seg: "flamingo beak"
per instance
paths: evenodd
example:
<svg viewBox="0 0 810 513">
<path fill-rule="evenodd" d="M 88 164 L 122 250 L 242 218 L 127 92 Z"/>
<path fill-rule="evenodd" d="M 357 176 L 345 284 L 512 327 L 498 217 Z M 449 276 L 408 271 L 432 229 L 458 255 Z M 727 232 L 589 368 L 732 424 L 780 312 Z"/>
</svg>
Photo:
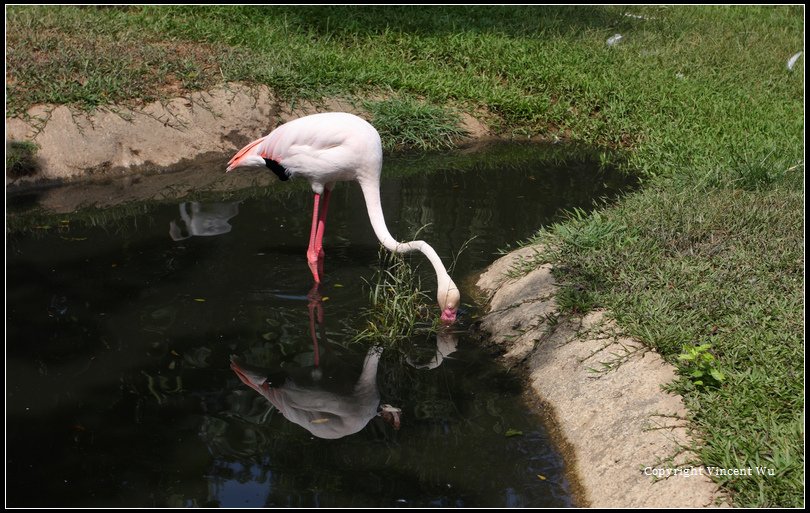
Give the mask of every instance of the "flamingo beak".
<svg viewBox="0 0 810 513">
<path fill-rule="evenodd" d="M 456 309 L 447 308 L 443 310 L 441 316 L 441 320 L 444 324 L 449 325 L 454 323 L 456 319 Z"/>
<path fill-rule="evenodd" d="M 269 386 L 266 381 L 266 378 L 260 377 L 256 374 L 241 366 L 238 360 L 235 356 L 231 356 L 231 363 L 230 368 L 232 369 L 242 382 L 255 390 L 261 394 L 263 394 L 263 389 L 268 390 Z"/>
</svg>

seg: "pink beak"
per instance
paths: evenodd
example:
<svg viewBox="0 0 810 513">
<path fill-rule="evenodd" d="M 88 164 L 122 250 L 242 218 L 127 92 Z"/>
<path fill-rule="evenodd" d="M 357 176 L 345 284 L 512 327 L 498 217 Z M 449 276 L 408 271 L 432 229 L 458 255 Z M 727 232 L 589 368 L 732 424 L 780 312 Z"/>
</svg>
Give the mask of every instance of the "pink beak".
<svg viewBox="0 0 810 513">
<path fill-rule="evenodd" d="M 441 321 L 445 324 L 451 324 L 455 322 L 456 318 L 456 310 L 448 308 L 442 312 L 441 317 Z"/>
<path fill-rule="evenodd" d="M 234 371 L 241 381 L 261 394 L 265 395 L 263 391 L 269 389 L 266 378 L 257 378 L 256 376 L 252 376 L 248 370 L 242 368 L 232 356 L 230 368 Z"/>
</svg>

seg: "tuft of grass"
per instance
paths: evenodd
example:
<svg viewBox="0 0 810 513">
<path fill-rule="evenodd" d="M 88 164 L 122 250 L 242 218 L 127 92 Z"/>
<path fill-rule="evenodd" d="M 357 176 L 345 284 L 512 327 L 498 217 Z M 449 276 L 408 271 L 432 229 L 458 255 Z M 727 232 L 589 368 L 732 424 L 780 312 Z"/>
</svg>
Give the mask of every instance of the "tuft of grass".
<svg viewBox="0 0 810 513">
<path fill-rule="evenodd" d="M 379 132 L 386 150 L 436 150 L 456 147 L 458 140 L 469 135 L 460 126 L 460 115 L 446 108 L 431 105 L 411 99 L 388 99 L 379 101 L 366 101 L 362 104 L 369 112 L 373 118 L 372 122 Z"/>
<path fill-rule="evenodd" d="M 36 154 L 39 148 L 37 144 L 30 141 L 9 141 L 7 144 L 6 159 L 6 173 L 7 177 L 14 179 L 25 176 L 29 176 L 37 173 L 39 165 L 36 160 Z"/>
<path fill-rule="evenodd" d="M 628 228 L 626 224 L 616 220 L 597 211 L 589 213 L 580 208 L 575 208 L 568 212 L 565 220 L 554 224 L 550 229 L 553 234 L 566 244 L 573 246 L 581 250 L 593 249 L 601 245 L 606 240 L 610 238 L 616 238 L 623 242 L 626 237 L 633 237 L 627 234 Z"/>
<path fill-rule="evenodd" d="M 565 284 L 558 292 L 556 296 L 556 301 L 561 313 L 564 314 L 584 315 L 590 311 L 596 306 L 594 297 L 584 286 L 580 285 Z"/>
<path fill-rule="evenodd" d="M 369 343 L 383 347 L 392 347 L 412 339 L 418 334 L 423 336 L 436 331 L 437 319 L 431 318 L 430 312 L 435 303 L 421 288 L 421 281 L 415 268 L 410 265 L 402 255 L 381 250 L 381 266 L 369 283 L 370 290 L 369 295 L 370 307 L 363 313 L 367 326 L 354 336 L 354 342 Z"/>
</svg>

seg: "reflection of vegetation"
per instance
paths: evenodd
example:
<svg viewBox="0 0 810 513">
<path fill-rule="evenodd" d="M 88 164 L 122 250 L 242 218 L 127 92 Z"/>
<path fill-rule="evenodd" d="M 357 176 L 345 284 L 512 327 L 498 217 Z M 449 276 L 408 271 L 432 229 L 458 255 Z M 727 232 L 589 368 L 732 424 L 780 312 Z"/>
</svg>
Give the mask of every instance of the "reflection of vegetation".
<svg viewBox="0 0 810 513">
<path fill-rule="evenodd" d="M 35 233 L 58 226 L 64 227 L 71 225 L 82 228 L 93 227 L 101 227 L 118 231 L 127 231 L 133 229 L 131 221 L 137 216 L 149 214 L 163 205 L 177 203 L 180 199 L 204 203 L 209 202 L 237 201 L 256 198 L 274 198 L 285 197 L 304 187 L 306 183 L 296 183 L 291 187 L 253 187 L 235 191 L 194 191 L 189 194 L 159 201 L 152 199 L 140 201 L 129 201 L 118 205 L 101 207 L 91 206 L 82 207 L 71 213 L 53 213 L 38 207 L 27 208 L 31 194 L 35 197 L 36 193 L 23 193 L 18 196 L 11 192 L 8 199 L 7 228 L 9 233 L 23 232 L 28 233 Z M 25 205 L 16 206 L 18 198 L 20 203 Z"/>
<path fill-rule="evenodd" d="M 488 171 L 499 174 L 505 169 L 545 169 L 563 167 L 579 167 L 583 165 L 595 172 L 611 171 L 613 176 L 618 177 L 631 174 L 625 163 L 625 154 L 614 150 L 569 144 L 554 144 L 506 141 L 493 141 L 478 148 L 474 151 L 462 150 L 394 154 L 385 159 L 383 166 L 384 177 L 396 177 L 435 172 L 450 169 L 463 172 Z"/>
<path fill-rule="evenodd" d="M 533 169 L 586 168 L 599 175 L 592 180 L 606 182 L 605 191 L 619 188 L 629 180 L 623 176 L 623 158 L 620 153 L 563 145 L 547 145 L 511 143 L 494 143 L 478 151 L 447 151 L 439 153 L 393 154 L 387 156 L 383 165 L 383 181 L 414 175 L 423 176 L 449 170 L 461 173 L 481 172 L 485 175 L 498 176 L 508 169 Z M 30 208 L 30 195 L 15 195 L 12 191 L 8 199 L 7 233 L 26 232 L 39 232 L 55 226 L 98 227 L 124 231 L 132 228 L 131 219 L 139 215 L 148 214 L 163 205 L 180 201 L 216 202 L 248 200 L 258 198 L 283 198 L 307 189 L 307 183 L 302 180 L 293 180 L 281 186 L 253 187 L 227 191 L 195 191 L 185 195 L 167 194 L 165 200 L 150 199 L 101 208 L 89 206 L 68 214 L 55 214 L 36 208 Z M 538 189 L 543 185 L 538 181 Z"/>
</svg>

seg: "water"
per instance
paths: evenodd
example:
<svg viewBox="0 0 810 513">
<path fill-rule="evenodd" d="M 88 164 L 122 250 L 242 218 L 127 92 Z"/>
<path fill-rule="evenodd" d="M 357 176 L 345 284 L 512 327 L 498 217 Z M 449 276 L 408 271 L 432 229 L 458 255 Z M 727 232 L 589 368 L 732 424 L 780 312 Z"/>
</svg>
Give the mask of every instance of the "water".
<svg viewBox="0 0 810 513">
<path fill-rule="evenodd" d="M 305 260 L 312 199 L 305 187 L 220 194 L 207 200 L 151 204 L 97 227 L 67 215 L 27 230 L 12 231 L 7 240 L 7 320 L 6 365 L 7 506 L 84 507 L 271 506 L 394 507 L 400 506 L 543 507 L 574 505 L 563 462 L 534 408 L 524 403 L 519 376 L 498 366 L 470 333 L 476 307 L 465 302 L 456 330 L 381 353 L 349 340 L 363 325 L 362 312 L 368 305 L 367 285 L 379 263 L 378 249 L 357 184 L 339 184 L 332 197 L 325 241 L 326 262 L 320 302 L 309 293 L 313 282 Z M 495 260 L 495 251 L 528 236 L 568 207 L 588 207 L 594 197 L 614 195 L 626 183 L 582 158 L 551 164 L 527 150 L 501 147 L 489 153 L 441 161 L 430 167 L 425 160 L 391 159 L 382 188 L 383 208 L 392 234 L 403 238 L 418 231 L 446 260 L 468 242 L 453 271 L 458 283 Z M 231 355 L 274 387 L 251 389 L 230 367 Z M 375 414 L 381 402 L 399 409 L 399 429 Z M 436 289 L 431 267 L 423 261 L 419 270 L 431 297 Z M 291 405 L 310 410 L 306 415 L 281 411 Z M 504 156 L 522 152 L 516 164 Z M 318 371 L 312 337 L 318 342 Z"/>
</svg>

